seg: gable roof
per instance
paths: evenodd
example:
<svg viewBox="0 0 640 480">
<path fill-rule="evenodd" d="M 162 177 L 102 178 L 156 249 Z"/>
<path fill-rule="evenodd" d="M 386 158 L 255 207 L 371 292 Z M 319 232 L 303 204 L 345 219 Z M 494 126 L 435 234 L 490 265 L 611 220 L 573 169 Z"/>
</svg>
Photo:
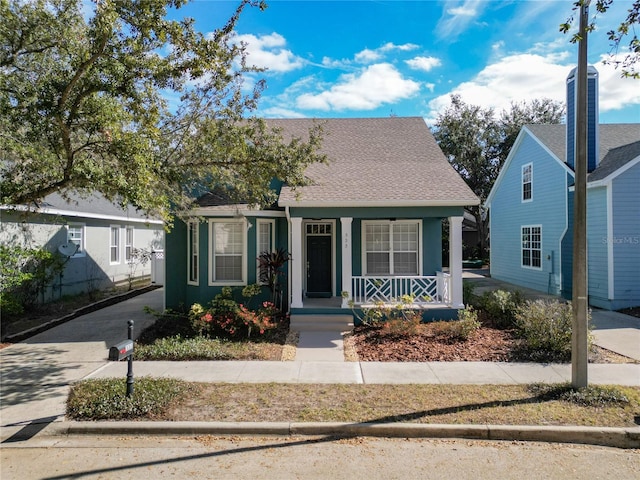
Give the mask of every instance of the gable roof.
<svg viewBox="0 0 640 480">
<path fill-rule="evenodd" d="M 306 139 L 310 128 L 317 122 L 323 126 L 322 152 L 327 156 L 328 164 L 314 164 L 309 166 L 305 173 L 313 184 L 294 189 L 283 186 L 279 200 L 279 206 L 322 207 L 424 206 L 458 206 L 477 205 L 480 201 L 449 163 L 437 144 L 427 125 L 421 117 L 389 117 L 385 118 L 335 119 L 276 119 L 266 120 L 269 126 L 283 129 L 283 134 Z"/>
<path fill-rule="evenodd" d="M 640 161 L 640 124 L 599 124 L 599 148 L 598 165 L 595 170 L 588 175 L 588 183 L 593 184 L 615 176 L 625 170 L 634 162 Z M 565 167 L 569 174 L 574 175 L 573 169 L 566 164 L 566 124 L 533 124 L 524 126 L 515 142 L 485 203 L 490 206 L 494 193 L 511 161 L 513 155 L 517 150 L 524 136 L 529 135 L 551 154 L 555 160 Z"/>
<path fill-rule="evenodd" d="M 611 149 L 606 154 L 599 165 L 588 177 L 588 182 L 599 182 L 616 175 L 631 165 L 633 160 L 640 161 L 640 140 L 634 142 Z M 637 135 L 640 136 L 640 131 Z"/>
<path fill-rule="evenodd" d="M 161 219 L 150 218 L 130 205 L 123 209 L 118 205 L 110 201 L 100 193 L 95 192 L 85 195 L 68 193 L 68 199 L 57 193 L 48 194 L 38 205 L 2 206 L 2 209 L 25 211 L 32 211 L 44 214 L 56 215 L 79 218 L 87 218 L 155 224 L 164 224 Z"/>
<path fill-rule="evenodd" d="M 640 124 L 599 124 L 599 146 L 598 165 L 594 171 L 589 174 L 588 182 L 598 181 L 607 177 L 640 155 Z M 566 125 L 561 124 L 553 125 L 527 125 L 526 128 L 562 162 L 566 162 Z"/>
<path fill-rule="evenodd" d="M 545 147 L 562 163 L 566 163 L 566 124 L 531 124 L 523 126 Z"/>
</svg>

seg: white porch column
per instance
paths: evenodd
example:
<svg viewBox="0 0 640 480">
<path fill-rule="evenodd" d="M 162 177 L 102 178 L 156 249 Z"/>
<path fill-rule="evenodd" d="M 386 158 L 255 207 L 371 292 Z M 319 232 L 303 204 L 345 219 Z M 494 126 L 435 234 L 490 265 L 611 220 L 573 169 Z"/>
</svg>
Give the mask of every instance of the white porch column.
<svg viewBox="0 0 640 480">
<path fill-rule="evenodd" d="M 291 275 L 291 308 L 303 308 L 302 292 L 303 282 L 303 269 L 304 263 L 302 243 L 302 218 L 298 217 L 292 217 L 291 220 Z"/>
<path fill-rule="evenodd" d="M 449 217 L 449 270 L 451 281 L 451 297 L 452 307 L 457 308 L 464 308 L 462 282 L 462 228 L 463 216 L 458 217 Z"/>
<path fill-rule="evenodd" d="M 342 308 L 348 308 L 350 300 L 352 296 L 352 222 L 353 218 L 349 217 L 340 218 L 341 224 L 341 238 L 342 260 L 342 292 L 346 292 L 349 296 L 342 296 Z"/>
</svg>

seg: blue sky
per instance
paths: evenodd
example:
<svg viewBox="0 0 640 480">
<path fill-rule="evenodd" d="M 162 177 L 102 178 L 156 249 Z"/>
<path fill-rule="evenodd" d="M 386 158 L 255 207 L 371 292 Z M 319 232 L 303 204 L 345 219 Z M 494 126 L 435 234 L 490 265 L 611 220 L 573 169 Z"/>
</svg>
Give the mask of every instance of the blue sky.
<svg viewBox="0 0 640 480">
<path fill-rule="evenodd" d="M 448 104 L 450 93 L 460 94 L 465 102 L 502 111 L 512 103 L 545 97 L 564 102 L 566 77 L 577 61 L 577 47 L 569 42 L 570 36 L 559 33 L 559 27 L 572 13 L 570 0 L 538 0 L 386 1 L 296 1 L 268 0 L 268 9 L 249 8 L 242 14 L 236 30 L 237 39 L 247 43 L 249 63 L 268 69 L 264 73 L 247 77 L 247 87 L 260 77 L 267 80 L 267 88 L 261 99 L 258 114 L 267 117 L 351 117 L 422 116 L 431 124 Z M 640 80 L 620 79 L 620 71 L 602 63 L 612 49 L 605 34 L 624 19 L 631 2 L 627 0 L 616 0 L 609 12 L 596 18 L 597 30 L 589 36 L 589 63 L 595 65 L 600 75 L 600 121 L 604 123 L 640 122 Z M 216 0 L 197 0 L 178 11 L 176 15 L 193 17 L 199 30 L 206 33 L 220 27 L 239 3 Z"/>
</svg>

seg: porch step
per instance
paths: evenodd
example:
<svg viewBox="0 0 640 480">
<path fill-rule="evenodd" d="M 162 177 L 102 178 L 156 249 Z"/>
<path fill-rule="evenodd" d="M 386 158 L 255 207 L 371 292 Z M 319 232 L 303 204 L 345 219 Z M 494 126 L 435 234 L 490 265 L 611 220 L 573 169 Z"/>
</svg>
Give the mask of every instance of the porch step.
<svg viewBox="0 0 640 480">
<path fill-rule="evenodd" d="M 330 331 L 341 332 L 353 329 L 353 315 L 330 315 L 314 314 L 310 315 L 292 314 L 290 320 L 290 330 L 299 332 L 320 331 Z"/>
</svg>

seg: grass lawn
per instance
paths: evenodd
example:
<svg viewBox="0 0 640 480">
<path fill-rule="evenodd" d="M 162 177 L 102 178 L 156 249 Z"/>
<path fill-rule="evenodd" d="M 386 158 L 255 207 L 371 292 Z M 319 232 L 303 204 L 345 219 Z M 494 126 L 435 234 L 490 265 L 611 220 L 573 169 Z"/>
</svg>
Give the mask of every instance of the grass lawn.
<svg viewBox="0 0 640 480">
<path fill-rule="evenodd" d="M 73 387 L 68 406 L 68 416 L 80 420 L 137 418 L 150 420 L 248 422 L 396 422 L 458 424 L 549 425 L 568 425 L 618 427 L 636 427 L 640 410 L 640 389 L 628 387 L 589 387 L 587 391 L 574 392 L 566 385 L 358 385 L 272 384 L 203 384 L 172 381 L 170 389 L 160 380 L 145 379 L 148 383 L 158 381 L 160 386 L 137 384 L 131 403 L 124 400 L 125 380 L 119 379 L 81 382 Z M 146 391 L 156 393 L 167 389 L 167 394 L 152 401 Z"/>
</svg>

